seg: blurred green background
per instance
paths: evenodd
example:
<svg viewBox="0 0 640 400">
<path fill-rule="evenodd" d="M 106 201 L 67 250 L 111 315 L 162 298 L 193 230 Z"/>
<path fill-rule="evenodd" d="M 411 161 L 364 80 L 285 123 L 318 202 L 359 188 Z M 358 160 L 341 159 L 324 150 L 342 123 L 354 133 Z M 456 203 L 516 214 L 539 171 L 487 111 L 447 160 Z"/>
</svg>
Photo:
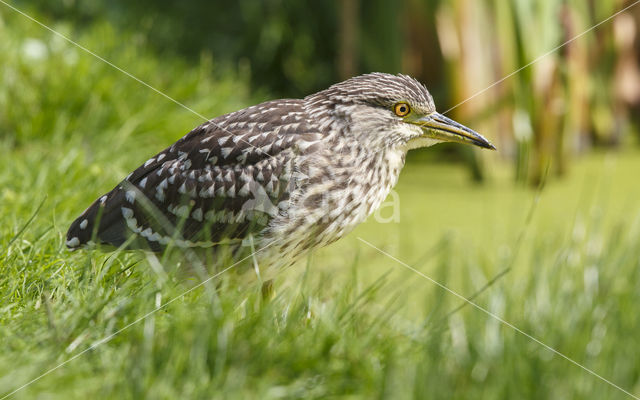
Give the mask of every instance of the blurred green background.
<svg viewBox="0 0 640 400">
<path fill-rule="evenodd" d="M 185 261 L 172 262 L 146 253 L 67 252 L 64 236 L 70 222 L 93 200 L 116 185 L 130 171 L 203 121 L 197 116 L 0 3 L 0 315 L 0 397 L 81 353 L 74 359 L 15 394 L 12 398 L 435 398 L 629 398 L 626 394 L 540 346 L 448 293 L 359 241 L 360 236 L 632 393 L 640 396 L 640 213 L 639 44 L 640 5 L 635 6 L 451 111 L 448 115 L 486 135 L 500 151 L 477 151 L 467 146 L 443 145 L 411 153 L 396 189 L 400 219 L 385 224 L 372 217 L 340 242 L 318 251 L 276 278 L 276 298 L 263 303 L 258 281 L 242 284 L 224 276 L 196 289 L 184 275 Z M 201 114 L 212 117 L 272 98 L 303 96 L 355 74 L 376 71 L 412 74 L 427 85 L 443 113 L 633 2 L 613 0 L 497 0 L 317 1 L 128 1 L 30 0 L 9 3 Z M 171 299 L 178 299 L 157 312 L 139 319 Z"/>
<path fill-rule="evenodd" d="M 624 0 L 548 0 L 542 1 L 408 0 L 403 2 L 347 0 L 304 3 L 290 0 L 188 1 L 182 2 L 166 0 L 60 1 L 35 0 L 14 2 L 98 52 L 111 60 L 116 54 L 137 53 L 113 60 L 124 69 L 136 69 L 142 80 L 153 80 L 157 74 L 167 73 L 175 79 L 151 82 L 164 91 L 189 85 L 181 75 L 197 70 L 203 75 L 190 82 L 209 97 L 193 107 L 210 118 L 233 107 L 211 107 L 209 101 L 237 106 L 273 97 L 301 97 L 357 74 L 374 71 L 410 74 L 425 83 L 434 96 L 440 111 L 448 110 L 632 3 Z M 634 7 L 458 107 L 449 113 L 494 140 L 502 156 L 512 161 L 516 180 L 537 184 L 548 167 L 554 175 L 565 175 L 576 157 L 598 147 L 636 146 L 640 108 L 640 83 L 638 27 L 640 12 Z M 79 74 L 77 63 L 85 64 L 89 75 L 105 68 L 81 53 L 63 63 L 55 51 L 77 53 L 78 49 L 56 48 L 57 39 L 12 17 L 4 23 L 10 28 L 29 29 L 33 38 L 23 35 L 10 45 L 22 46 L 22 57 L 45 58 L 26 67 L 20 74 L 34 73 L 28 69 L 56 69 L 59 74 Z M 470 149 L 446 145 L 436 153 L 448 158 L 466 160 L 476 179 L 482 179 L 487 168 Z M 4 72 L 3 97 L 18 103 L 29 102 L 21 90 L 7 93 L 7 85 L 27 77 Z M 7 113 L 0 121 L 5 132 L 15 132 L 16 140 L 33 136 L 13 124 Z M 96 88 L 96 77 L 88 75 L 83 89 L 88 97 L 98 90 L 111 90 L 107 82 Z M 83 98 L 74 91 L 66 94 L 63 106 L 82 107 Z M 149 57 L 169 64 L 161 71 L 140 69 Z M 228 81 L 243 88 L 240 92 L 232 91 L 231 99 L 223 98 Z M 181 101 L 191 100 L 187 87 L 174 94 Z M 221 80 L 206 89 L 200 78 Z"/>
</svg>

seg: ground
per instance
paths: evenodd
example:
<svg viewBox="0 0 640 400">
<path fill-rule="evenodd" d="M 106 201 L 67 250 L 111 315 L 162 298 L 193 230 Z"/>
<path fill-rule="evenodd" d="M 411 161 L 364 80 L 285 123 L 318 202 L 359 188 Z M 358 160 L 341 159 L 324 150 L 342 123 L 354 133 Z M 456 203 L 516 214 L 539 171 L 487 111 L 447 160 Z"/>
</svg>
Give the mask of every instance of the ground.
<svg viewBox="0 0 640 400">
<path fill-rule="evenodd" d="M 257 282 L 239 285 L 234 281 L 217 279 L 178 298 L 195 284 L 174 267 L 137 253 L 67 252 L 63 235 L 71 219 L 95 197 L 115 183 L 136 151 L 116 156 L 111 166 L 105 162 L 110 149 L 88 151 L 73 144 L 61 149 L 38 144 L 20 148 L 5 146 L 0 164 L 1 254 L 0 391 L 6 394 L 98 342 L 97 346 L 16 393 L 12 398 L 127 397 L 296 398 L 333 396 L 409 398 L 626 398 L 621 392 L 470 305 L 455 311 L 464 302 L 360 241 L 364 239 L 466 297 L 481 291 L 473 301 L 534 337 L 631 392 L 640 393 L 640 349 L 637 334 L 640 324 L 637 309 L 640 299 L 640 227 L 639 186 L 631 184 L 640 166 L 639 153 L 597 154 L 577 161 L 570 178 L 552 181 L 540 191 L 514 186 L 504 164 L 492 162 L 493 177 L 484 185 L 473 185 L 462 166 L 417 163 L 407 166 L 396 189 L 400 203 L 399 221 L 383 224 L 372 218 L 343 240 L 312 255 L 309 259 L 279 274 L 275 299 L 264 303 Z M 136 323 L 145 314 L 175 298 L 170 304 Z M 389 218 L 393 207 L 387 206 L 380 217 Z"/>
</svg>

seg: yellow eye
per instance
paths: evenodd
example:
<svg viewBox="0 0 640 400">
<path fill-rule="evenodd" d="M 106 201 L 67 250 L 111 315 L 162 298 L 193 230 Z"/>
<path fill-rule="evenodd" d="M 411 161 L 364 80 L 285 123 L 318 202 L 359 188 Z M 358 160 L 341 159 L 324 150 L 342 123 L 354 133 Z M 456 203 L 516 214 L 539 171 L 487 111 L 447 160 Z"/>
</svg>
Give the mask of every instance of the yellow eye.
<svg viewBox="0 0 640 400">
<path fill-rule="evenodd" d="M 410 108 L 408 104 L 406 103 L 397 103 L 394 107 L 394 111 L 397 116 L 403 117 L 409 114 L 410 112 Z"/>
</svg>

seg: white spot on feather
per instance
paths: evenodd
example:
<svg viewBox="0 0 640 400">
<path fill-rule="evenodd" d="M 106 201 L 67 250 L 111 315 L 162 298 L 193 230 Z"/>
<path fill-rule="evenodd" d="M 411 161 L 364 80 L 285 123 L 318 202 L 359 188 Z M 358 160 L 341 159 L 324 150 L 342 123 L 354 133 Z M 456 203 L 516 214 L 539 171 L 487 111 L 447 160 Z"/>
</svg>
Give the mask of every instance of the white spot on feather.
<svg viewBox="0 0 640 400">
<path fill-rule="evenodd" d="M 212 185 L 207 188 L 203 188 L 199 193 L 200 197 L 205 198 L 209 198 L 214 196 L 215 186 L 213 183 Z"/>
<path fill-rule="evenodd" d="M 206 220 L 211 222 L 215 222 L 215 211 L 211 210 L 207 212 L 206 212 L 204 216 Z"/>
<path fill-rule="evenodd" d="M 221 148 L 221 153 L 223 157 L 223 158 L 227 158 L 227 157 L 231 152 L 234 149 L 231 147 L 225 147 Z"/>
<path fill-rule="evenodd" d="M 184 205 L 177 207 L 174 210 L 175 215 L 185 218 L 188 217 L 189 211 L 188 206 Z"/>
<path fill-rule="evenodd" d="M 298 144 L 298 148 L 303 151 L 304 151 L 310 147 L 310 146 L 314 144 L 314 142 L 300 141 Z"/>
<path fill-rule="evenodd" d="M 75 247 L 79 246 L 80 242 L 78 238 L 79 237 L 73 237 L 73 238 L 67 241 L 66 244 L 69 247 Z"/>
<path fill-rule="evenodd" d="M 123 217 L 126 219 L 129 219 L 133 217 L 133 210 L 129 208 L 126 207 L 122 207 L 121 209 Z"/>
<path fill-rule="evenodd" d="M 243 197 L 247 195 L 249 192 L 249 183 L 247 183 L 238 191 L 238 195 Z"/>
<path fill-rule="evenodd" d="M 80 229 L 81 229 L 85 230 L 88 225 L 88 221 L 89 220 L 85 219 L 79 224 Z"/>
<path fill-rule="evenodd" d="M 129 190 L 125 192 L 125 197 L 128 202 L 132 204 L 135 202 L 136 192 L 133 190 Z"/>
<path fill-rule="evenodd" d="M 198 221 L 202 221 L 203 217 L 203 213 L 201 208 L 198 208 L 192 212 L 192 218 Z"/>
</svg>

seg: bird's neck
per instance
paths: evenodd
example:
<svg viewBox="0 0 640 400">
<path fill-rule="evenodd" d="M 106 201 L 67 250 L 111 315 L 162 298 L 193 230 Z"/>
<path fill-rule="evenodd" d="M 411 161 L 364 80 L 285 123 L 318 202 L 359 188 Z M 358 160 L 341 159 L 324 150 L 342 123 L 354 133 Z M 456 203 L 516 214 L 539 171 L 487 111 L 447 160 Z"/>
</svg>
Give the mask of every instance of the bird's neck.
<svg viewBox="0 0 640 400">
<path fill-rule="evenodd" d="M 363 183 L 372 187 L 371 191 L 374 198 L 374 208 L 368 212 L 373 212 L 387 196 L 391 190 L 396 184 L 405 162 L 406 152 L 403 148 L 393 148 L 384 149 L 377 152 L 370 152 L 366 157 L 366 161 L 360 164 L 361 172 L 361 176 L 372 177 Z"/>
<path fill-rule="evenodd" d="M 402 148 L 391 148 L 373 151 L 361 147 L 357 152 L 359 156 L 355 157 L 350 167 L 351 171 L 348 186 L 359 204 L 354 214 L 354 226 L 362 222 L 377 209 L 387 197 L 397 182 L 405 161 L 406 150 Z"/>
</svg>

